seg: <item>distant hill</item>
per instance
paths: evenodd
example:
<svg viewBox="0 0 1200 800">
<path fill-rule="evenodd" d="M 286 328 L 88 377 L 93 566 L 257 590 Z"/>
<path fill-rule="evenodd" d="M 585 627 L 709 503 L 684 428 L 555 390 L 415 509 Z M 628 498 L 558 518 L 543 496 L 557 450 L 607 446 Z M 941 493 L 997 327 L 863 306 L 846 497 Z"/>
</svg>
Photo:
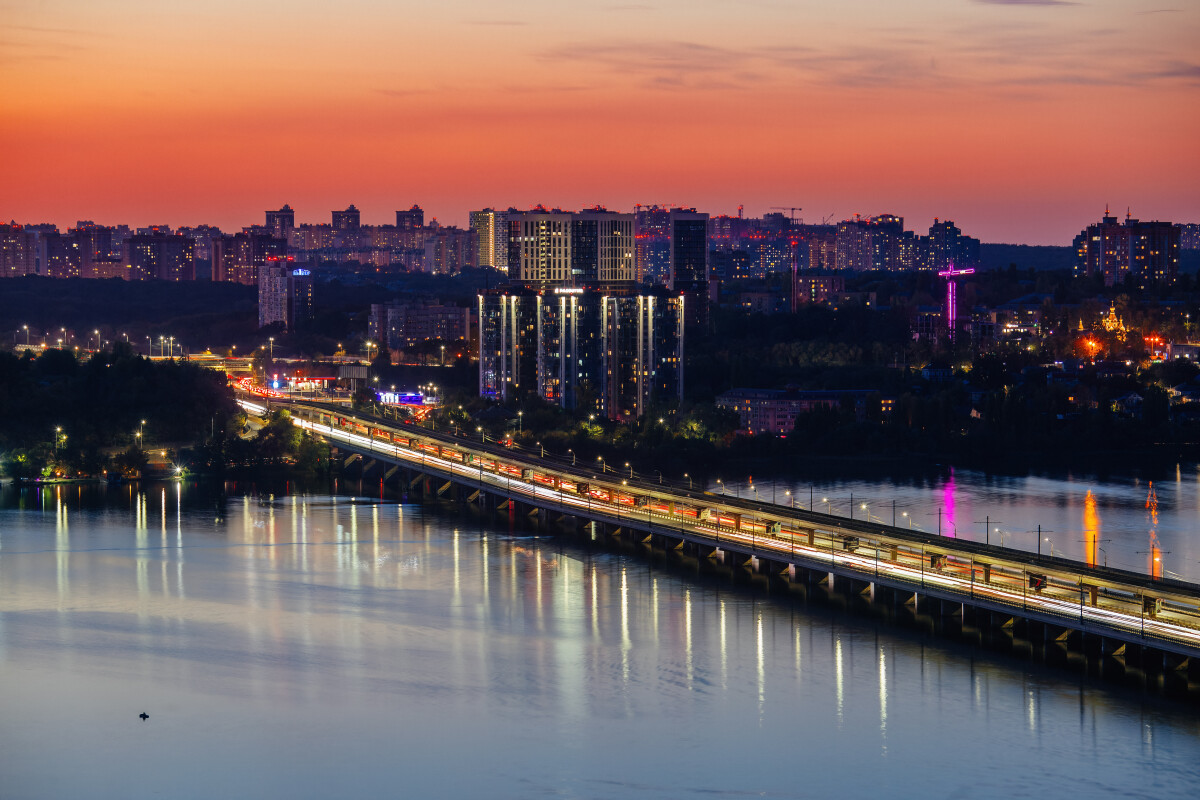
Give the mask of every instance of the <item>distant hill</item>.
<svg viewBox="0 0 1200 800">
<path fill-rule="evenodd" d="M 1073 248 L 1069 246 L 1041 246 L 981 243 L 980 248 L 981 267 L 986 270 L 1006 269 L 1013 263 L 1021 270 L 1032 268 L 1036 270 L 1049 270 L 1072 269 L 1074 265 L 1074 255 Z"/>
</svg>

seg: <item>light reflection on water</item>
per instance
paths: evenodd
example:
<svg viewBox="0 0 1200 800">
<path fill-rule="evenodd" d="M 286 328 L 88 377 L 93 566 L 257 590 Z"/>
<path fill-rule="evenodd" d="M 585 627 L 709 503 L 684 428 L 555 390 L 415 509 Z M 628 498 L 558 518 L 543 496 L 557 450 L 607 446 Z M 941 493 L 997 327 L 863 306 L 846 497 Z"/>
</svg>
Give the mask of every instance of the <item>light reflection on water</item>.
<svg viewBox="0 0 1200 800">
<path fill-rule="evenodd" d="M 1192 709 L 1081 682 L 1077 676 L 790 604 L 652 567 L 643 560 L 554 540 L 512 537 L 470 516 L 455 517 L 413 506 L 353 503 L 345 497 L 295 496 L 264 504 L 238 497 L 217 510 L 195 490 L 168 486 L 90 501 L 72 486 L 17 498 L 8 492 L 0 505 L 0 780 L 5 797 L 214 797 L 407 795 L 416 796 L 682 796 L 713 793 L 797 797 L 826 793 L 858 796 L 887 787 L 918 786 L 928 795 L 1014 796 L 1070 786 L 1091 794 L 1154 797 L 1178 795 L 1200 781 L 1200 729 Z"/>
<path fill-rule="evenodd" d="M 950 468 L 943 474 L 887 482 L 846 480 L 806 483 L 757 477 L 753 483 L 733 475 L 715 476 L 707 488 L 713 492 L 793 504 L 799 508 L 864 519 L 958 537 L 1038 552 L 1041 528 L 1040 550 L 1091 564 L 1107 562 L 1109 566 L 1200 583 L 1200 467 L 1178 465 L 1165 480 L 1133 477 L 1099 479 L 1093 476 L 1002 476 Z"/>
</svg>

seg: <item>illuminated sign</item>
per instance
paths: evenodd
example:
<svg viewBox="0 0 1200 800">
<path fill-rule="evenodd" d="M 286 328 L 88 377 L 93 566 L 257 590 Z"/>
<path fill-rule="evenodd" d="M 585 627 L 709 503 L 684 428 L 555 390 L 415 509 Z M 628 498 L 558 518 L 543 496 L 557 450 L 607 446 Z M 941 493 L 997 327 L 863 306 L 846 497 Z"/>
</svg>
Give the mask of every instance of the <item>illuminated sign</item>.
<svg viewBox="0 0 1200 800">
<path fill-rule="evenodd" d="M 380 392 L 378 395 L 379 401 L 384 404 L 399 405 L 420 405 L 424 404 L 425 400 L 424 396 L 418 393 L 408 393 Z"/>
</svg>

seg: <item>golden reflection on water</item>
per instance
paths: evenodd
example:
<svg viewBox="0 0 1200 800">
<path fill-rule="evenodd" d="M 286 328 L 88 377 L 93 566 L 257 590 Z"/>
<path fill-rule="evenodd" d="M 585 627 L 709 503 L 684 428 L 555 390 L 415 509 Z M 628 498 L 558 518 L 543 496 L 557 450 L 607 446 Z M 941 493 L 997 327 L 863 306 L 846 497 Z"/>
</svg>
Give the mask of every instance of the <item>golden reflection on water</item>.
<svg viewBox="0 0 1200 800">
<path fill-rule="evenodd" d="M 1147 559 L 1147 571 L 1153 578 L 1161 578 L 1163 569 L 1161 549 L 1157 534 L 1157 530 L 1159 523 L 1157 495 L 1152 480 L 1149 485 L 1146 503 L 1147 515 L 1149 523 Z"/>
<path fill-rule="evenodd" d="M 1096 500 L 1092 491 L 1088 490 L 1084 501 L 1083 524 L 1085 551 L 1085 562 L 1093 568 L 1098 563 L 1098 554 L 1100 527 L 1100 518 L 1096 509 Z"/>
</svg>

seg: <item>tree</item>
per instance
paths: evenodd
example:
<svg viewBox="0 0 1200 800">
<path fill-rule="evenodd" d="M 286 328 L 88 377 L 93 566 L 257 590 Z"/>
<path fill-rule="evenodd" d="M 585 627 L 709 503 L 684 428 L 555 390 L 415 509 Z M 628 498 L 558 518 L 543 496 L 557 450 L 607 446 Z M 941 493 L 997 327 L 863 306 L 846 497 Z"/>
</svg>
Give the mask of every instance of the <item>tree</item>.
<svg viewBox="0 0 1200 800">
<path fill-rule="evenodd" d="M 45 456 L 36 450 L 16 450 L 10 452 L 3 462 L 4 473 L 14 480 L 30 480 L 42 475 L 49 462 Z"/>
</svg>

